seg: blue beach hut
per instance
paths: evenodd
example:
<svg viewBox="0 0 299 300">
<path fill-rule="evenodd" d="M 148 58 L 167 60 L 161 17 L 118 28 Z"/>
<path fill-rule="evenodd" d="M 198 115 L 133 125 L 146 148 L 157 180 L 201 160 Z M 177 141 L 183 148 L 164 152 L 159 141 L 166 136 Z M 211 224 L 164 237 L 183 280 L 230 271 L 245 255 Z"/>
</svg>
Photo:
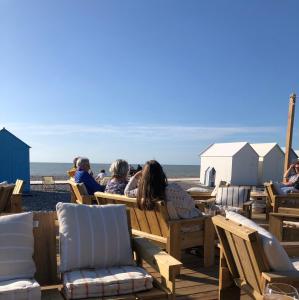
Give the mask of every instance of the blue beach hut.
<svg viewBox="0 0 299 300">
<path fill-rule="evenodd" d="M 0 182 L 5 181 L 10 183 L 14 183 L 17 179 L 21 179 L 25 181 L 24 191 L 30 191 L 30 167 L 29 152 L 30 146 L 29 146 L 21 140 L 4 128 L 0 132 Z"/>
</svg>

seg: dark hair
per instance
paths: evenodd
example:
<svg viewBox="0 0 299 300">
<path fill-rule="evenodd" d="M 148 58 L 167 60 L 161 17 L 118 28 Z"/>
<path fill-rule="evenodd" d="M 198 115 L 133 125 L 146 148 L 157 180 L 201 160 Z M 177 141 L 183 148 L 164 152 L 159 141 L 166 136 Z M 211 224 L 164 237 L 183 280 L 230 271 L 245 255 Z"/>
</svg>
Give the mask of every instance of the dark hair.
<svg viewBox="0 0 299 300">
<path fill-rule="evenodd" d="M 150 160 L 144 165 L 141 178 L 138 186 L 137 201 L 138 208 L 144 210 L 153 210 L 155 203 L 160 200 L 165 200 L 165 189 L 168 183 L 167 179 L 162 167 L 158 162 L 154 160 Z"/>
<path fill-rule="evenodd" d="M 75 167 L 77 167 L 77 162 L 80 157 L 75 157 L 73 160 L 73 167 L 77 168 Z"/>
<path fill-rule="evenodd" d="M 105 173 L 105 170 L 103 169 L 99 171 L 102 173 Z"/>
</svg>

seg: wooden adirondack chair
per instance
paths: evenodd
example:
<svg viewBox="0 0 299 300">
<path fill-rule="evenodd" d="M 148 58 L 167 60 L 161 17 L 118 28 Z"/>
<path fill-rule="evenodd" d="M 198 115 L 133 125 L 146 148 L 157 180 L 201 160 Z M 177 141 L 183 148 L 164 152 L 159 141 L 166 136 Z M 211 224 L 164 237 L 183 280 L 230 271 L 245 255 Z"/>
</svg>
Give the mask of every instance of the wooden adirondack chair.
<svg viewBox="0 0 299 300">
<path fill-rule="evenodd" d="M 162 247 L 172 256 L 179 260 L 181 257 L 181 250 L 197 246 L 204 246 L 204 265 L 207 267 L 214 265 L 214 250 L 215 234 L 212 222 L 210 216 L 204 216 L 196 218 L 188 219 L 170 220 L 167 209 L 163 202 L 158 202 L 155 209 L 151 211 L 140 210 L 137 206 L 136 199 L 114 194 L 96 192 L 95 195 L 99 204 L 124 204 L 130 208 L 130 214 L 132 230 L 133 235 L 144 237 L 154 242 Z M 187 230 L 195 226 L 199 226 L 200 229 L 193 231 Z"/>
<path fill-rule="evenodd" d="M 24 185 L 24 181 L 20 179 L 17 179 L 15 185 L 13 192 L 11 196 L 11 213 L 17 213 L 22 212 L 22 196 Z"/>
<path fill-rule="evenodd" d="M 299 208 L 284 208 L 280 207 L 282 208 L 278 208 L 278 213 L 270 213 L 269 218 L 269 230 L 279 241 L 288 240 L 292 240 L 299 241 Z"/>
<path fill-rule="evenodd" d="M 299 282 L 299 271 L 281 272 L 273 272 L 270 268 L 263 249 L 259 235 L 257 231 L 241 225 L 229 220 L 219 215 L 212 218 L 220 243 L 220 259 L 219 282 L 219 299 L 240 299 L 240 290 L 244 291 L 254 299 L 263 299 L 263 293 L 266 283 L 271 282 L 280 282 L 287 283 L 298 286 Z M 285 245 L 285 249 L 290 256 L 298 255 L 299 251 L 299 244 L 290 243 Z"/>
<path fill-rule="evenodd" d="M 9 185 L 0 186 L 0 213 L 6 212 L 8 213 L 12 212 L 13 207 L 12 206 L 11 200 L 11 196 L 13 192 L 15 185 L 13 184 L 7 184 Z"/>
<path fill-rule="evenodd" d="M 71 180 L 69 180 L 69 183 L 71 192 L 71 196 L 72 202 L 74 202 L 80 204 L 85 204 L 89 205 L 94 204 L 98 204 L 96 199 L 95 196 L 91 195 L 89 195 L 84 184 L 85 183 L 77 183 Z"/>
<path fill-rule="evenodd" d="M 299 193 L 288 194 L 284 195 L 278 195 L 273 184 L 271 183 L 265 183 L 265 186 L 268 197 L 267 206 L 267 211 L 266 209 L 267 217 L 268 218 L 269 211 L 270 212 L 272 212 L 277 213 L 279 207 L 299 208 Z"/>
<path fill-rule="evenodd" d="M 59 252 L 57 252 L 59 248 L 57 244 L 58 225 L 56 212 L 34 212 L 34 220 L 36 225 L 34 229 L 34 259 L 36 266 L 36 271 L 35 278 L 42 287 L 42 300 L 61 300 L 66 299 L 58 292 L 62 287 L 60 277 L 58 272 L 57 263 L 59 259 Z M 175 278 L 180 272 L 181 263 L 179 262 L 156 246 L 144 239 L 140 238 L 132 238 L 133 251 L 135 252 L 137 259 L 137 264 L 140 265 L 142 260 L 146 262 L 161 275 L 162 282 L 155 281 L 156 287 L 148 291 L 138 292 L 129 295 L 111 296 L 100 299 L 120 300 L 141 299 L 147 300 L 152 299 L 174 299 L 175 287 Z"/>
</svg>

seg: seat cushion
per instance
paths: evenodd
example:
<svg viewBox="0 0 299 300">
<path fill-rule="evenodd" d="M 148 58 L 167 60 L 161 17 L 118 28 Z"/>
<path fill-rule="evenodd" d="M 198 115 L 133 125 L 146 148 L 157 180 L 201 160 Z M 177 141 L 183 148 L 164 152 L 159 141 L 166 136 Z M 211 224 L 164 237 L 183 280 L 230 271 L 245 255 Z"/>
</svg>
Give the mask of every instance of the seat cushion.
<svg viewBox="0 0 299 300">
<path fill-rule="evenodd" d="M 231 186 L 227 187 L 219 187 L 217 191 L 216 199 L 215 201 L 216 205 L 224 206 L 237 207 L 242 208 L 244 203 L 249 200 L 250 194 L 250 187 L 242 186 Z"/>
<path fill-rule="evenodd" d="M 16 279 L 18 280 L 14 280 L 4 281 L 0 282 L 0 300 L 11 300 L 9 299 L 18 300 L 40 300 L 41 298 L 41 290 L 39 284 L 33 279 Z"/>
<path fill-rule="evenodd" d="M 64 272 L 78 269 L 91 268 L 102 268 L 123 265 L 133 265 L 133 260 L 127 218 L 126 209 L 124 205 L 111 205 L 95 206 L 81 205 L 66 203 L 58 203 L 56 207 L 59 222 L 60 244 L 61 263 L 59 271 Z"/>
<path fill-rule="evenodd" d="M 228 211 L 226 213 L 226 218 L 233 221 L 237 223 L 258 231 L 259 235 L 261 236 L 264 252 L 270 266 L 273 271 L 293 271 L 294 267 L 286 252 L 277 239 L 269 232 L 265 229 L 258 225 L 254 222 L 243 216 L 234 212 Z"/>
<path fill-rule="evenodd" d="M 1 239 L 0 248 L 0 281 L 2 281 L 20 278 L 33 278 L 35 271 L 35 265 L 32 257 L 34 249 L 33 226 L 33 213 L 20 213 L 0 217 L 0 241 Z"/>
<path fill-rule="evenodd" d="M 88 269 L 63 273 L 63 277 L 64 293 L 67 299 L 73 299 L 108 296 L 126 294 L 150 289 L 153 287 L 152 283 L 153 279 L 145 270 L 139 267 L 129 266 L 125 266 L 121 267 L 103 268 L 94 270 Z"/>
</svg>

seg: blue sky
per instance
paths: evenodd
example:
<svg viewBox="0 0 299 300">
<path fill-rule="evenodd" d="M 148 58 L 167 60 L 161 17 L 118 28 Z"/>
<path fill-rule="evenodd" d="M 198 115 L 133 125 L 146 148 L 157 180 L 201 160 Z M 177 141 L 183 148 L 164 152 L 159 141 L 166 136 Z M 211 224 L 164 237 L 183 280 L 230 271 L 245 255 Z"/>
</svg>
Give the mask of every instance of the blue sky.
<svg viewBox="0 0 299 300">
<path fill-rule="evenodd" d="M 197 164 L 199 152 L 211 143 L 237 141 L 262 142 L 277 142 L 284 146 L 286 129 L 289 94 L 293 91 L 299 93 L 299 34 L 299 1 L 239 0 L 145 0 L 33 1 L 0 0 L 0 98 L 1 102 L 0 124 L 32 146 L 31 161 L 69 162 L 76 155 L 86 155 L 94 162 L 109 162 L 117 158 L 126 158 L 133 164 L 155 158 L 163 163 L 178 164 Z M 297 117 L 294 130 L 294 148 L 299 148 Z"/>
</svg>

